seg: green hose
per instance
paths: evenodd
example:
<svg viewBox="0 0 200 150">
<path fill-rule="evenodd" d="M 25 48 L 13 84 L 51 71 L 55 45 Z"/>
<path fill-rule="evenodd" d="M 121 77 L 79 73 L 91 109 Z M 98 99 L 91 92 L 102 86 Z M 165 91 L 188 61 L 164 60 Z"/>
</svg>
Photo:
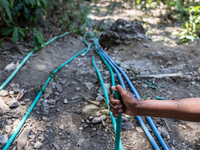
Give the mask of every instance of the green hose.
<svg viewBox="0 0 200 150">
<path fill-rule="evenodd" d="M 12 143 L 19 132 L 27 119 L 35 106 L 43 92 L 50 81 L 51 80 L 51 76 L 54 76 L 52 75 L 46 80 L 45 84 L 39 92 L 35 99 L 24 116 L 15 130 L 2 150 L 7 150 Z M 89 48 L 86 48 L 82 50 L 67 61 L 65 62 L 57 68 L 55 69 L 53 73 L 57 73 L 61 68 L 70 62 L 74 59 L 79 55 L 87 50 Z M 94 44 L 92 44 L 88 47 L 90 47 Z"/>
<path fill-rule="evenodd" d="M 0 87 L 0 91 L 11 81 L 9 80 L 13 80 L 12 79 L 15 75 L 25 63 L 33 53 L 37 50 L 38 50 L 38 47 L 37 47 L 33 49 L 23 60 L 12 73 L 4 82 Z M 57 38 L 62 37 L 68 34 L 70 32 L 65 32 L 65 33 L 60 35 L 53 38 L 44 44 L 46 45 L 50 44 L 52 42 L 57 39 Z M 44 47 L 44 45 L 43 45 L 40 47 Z"/>
<path fill-rule="evenodd" d="M 114 130 L 116 135 L 115 146 L 115 150 L 123 150 L 123 146 L 120 138 L 121 127 L 121 120 L 117 119 L 119 120 L 116 125 L 116 120 L 114 116 L 113 116 L 111 111 L 109 111 L 113 125 Z M 96 65 L 95 64 L 95 59 L 93 55 L 92 60 L 92 62 L 95 69 L 99 78 L 101 85 L 103 89 L 104 94 L 106 101 L 108 109 L 109 107 L 109 102 L 111 101 L 109 101 L 107 92 L 105 87 L 104 84 L 102 77 Z M 114 74 L 112 69 L 108 63 L 107 62 L 102 55 L 97 52 L 99 54 L 103 61 L 109 69 L 111 74 L 111 75 L 112 86 L 116 85 L 115 84 Z M 115 95 L 116 97 L 116 93 L 115 91 Z M 120 120 L 120 124 L 119 126 L 119 122 Z M 119 128 L 120 126 L 120 129 L 117 128 Z M 117 96 L 116 98 L 118 98 Z"/>
</svg>

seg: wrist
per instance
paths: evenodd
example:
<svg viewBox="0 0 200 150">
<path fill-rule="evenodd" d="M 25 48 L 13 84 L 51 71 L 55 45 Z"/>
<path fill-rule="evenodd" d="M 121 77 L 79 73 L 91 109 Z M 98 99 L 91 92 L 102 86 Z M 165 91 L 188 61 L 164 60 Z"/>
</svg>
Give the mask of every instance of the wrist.
<svg viewBox="0 0 200 150">
<path fill-rule="evenodd" d="M 143 104 L 142 105 L 142 100 L 138 99 L 136 99 L 136 101 L 134 105 L 134 110 L 135 114 L 134 112 L 135 115 L 139 115 L 141 108 Z"/>
</svg>

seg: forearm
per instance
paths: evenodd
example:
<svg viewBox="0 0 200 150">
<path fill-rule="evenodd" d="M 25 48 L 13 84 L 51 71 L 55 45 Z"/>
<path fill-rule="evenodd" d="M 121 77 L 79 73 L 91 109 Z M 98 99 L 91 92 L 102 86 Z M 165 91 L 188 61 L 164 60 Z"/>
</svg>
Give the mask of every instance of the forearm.
<svg viewBox="0 0 200 150">
<path fill-rule="evenodd" d="M 158 117 L 171 118 L 184 120 L 191 121 L 200 121 L 200 98 L 186 98 L 188 99 L 170 100 L 144 100 L 139 102 L 141 103 L 137 106 L 135 111 L 137 116 L 147 116 Z"/>
</svg>

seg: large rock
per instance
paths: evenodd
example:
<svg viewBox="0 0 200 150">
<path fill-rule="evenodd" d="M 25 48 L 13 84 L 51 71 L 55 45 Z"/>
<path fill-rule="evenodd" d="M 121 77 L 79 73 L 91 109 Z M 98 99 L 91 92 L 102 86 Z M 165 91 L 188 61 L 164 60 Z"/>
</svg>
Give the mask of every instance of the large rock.
<svg viewBox="0 0 200 150">
<path fill-rule="evenodd" d="M 117 21 L 113 23 L 111 27 L 106 31 L 101 34 L 99 41 L 101 45 L 101 46 L 105 48 L 105 47 L 109 48 L 109 47 L 122 44 L 126 45 L 134 41 L 147 40 L 151 39 L 145 35 L 145 31 L 142 25 L 138 22 L 127 22 L 127 21 L 122 19 L 118 19 Z"/>
</svg>

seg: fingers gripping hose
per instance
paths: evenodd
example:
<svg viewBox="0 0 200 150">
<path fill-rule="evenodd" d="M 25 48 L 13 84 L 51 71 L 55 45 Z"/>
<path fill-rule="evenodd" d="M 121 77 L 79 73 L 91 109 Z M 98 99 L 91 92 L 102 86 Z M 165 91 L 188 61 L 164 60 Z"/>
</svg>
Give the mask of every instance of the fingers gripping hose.
<svg viewBox="0 0 200 150">
<path fill-rule="evenodd" d="M 143 119 L 139 116 L 136 116 L 136 117 L 144 131 L 148 138 L 154 148 L 154 149 L 158 150 L 160 149 L 156 142 L 155 141 L 153 137 L 150 133 L 146 126 L 142 120 Z M 119 72 L 112 62 L 108 58 L 103 52 L 102 54 L 102 50 L 101 48 L 100 52 L 108 62 L 113 68 L 115 70 L 118 77 L 121 85 L 122 85 L 122 87 L 126 89 L 125 85 Z"/>
<path fill-rule="evenodd" d="M 130 80 L 129 79 L 125 72 L 108 56 L 101 48 L 100 53 L 104 55 L 102 56 L 105 56 L 108 60 L 109 61 L 118 69 L 119 69 L 119 70 L 123 75 L 130 87 L 134 94 L 135 94 L 136 98 L 141 99 L 137 91 Z M 156 127 L 151 118 L 152 117 L 146 117 L 149 123 L 155 134 L 162 146 L 164 150 L 168 150 L 169 149 L 161 136 L 158 131 Z M 137 116 L 136 116 L 137 118 L 139 117 Z"/>
</svg>

